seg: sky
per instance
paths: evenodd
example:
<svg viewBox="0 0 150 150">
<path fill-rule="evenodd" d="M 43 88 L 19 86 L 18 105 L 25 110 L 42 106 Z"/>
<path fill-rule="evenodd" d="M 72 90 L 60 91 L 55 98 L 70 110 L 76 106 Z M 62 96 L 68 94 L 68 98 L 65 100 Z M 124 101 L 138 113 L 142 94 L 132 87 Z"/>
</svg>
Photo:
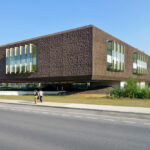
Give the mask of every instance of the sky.
<svg viewBox="0 0 150 150">
<path fill-rule="evenodd" d="M 44 35 L 62 31 L 91 24 L 96 26 L 106 32 L 114 36 L 140 50 L 150 55 L 150 0 L 0 0 L 0 45 L 2 45 L 10 43 Z"/>
</svg>

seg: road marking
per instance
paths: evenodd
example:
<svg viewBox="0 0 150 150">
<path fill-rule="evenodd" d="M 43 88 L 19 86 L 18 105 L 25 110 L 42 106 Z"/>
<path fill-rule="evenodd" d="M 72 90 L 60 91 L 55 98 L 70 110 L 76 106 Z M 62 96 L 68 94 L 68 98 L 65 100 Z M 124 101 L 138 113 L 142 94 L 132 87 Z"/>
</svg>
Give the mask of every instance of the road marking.
<svg viewBox="0 0 150 150">
<path fill-rule="evenodd" d="M 32 112 L 29 110 L 24 110 L 20 109 L 16 111 L 27 112 Z"/>
<path fill-rule="evenodd" d="M 43 114 L 50 114 L 47 112 L 40 112 Z"/>
<path fill-rule="evenodd" d="M 40 113 L 42 112 L 35 111 L 31 111 L 29 112 L 36 113 Z"/>
<path fill-rule="evenodd" d="M 71 116 L 67 114 L 63 114 L 60 116 L 69 117 Z"/>
<path fill-rule="evenodd" d="M 102 119 L 108 121 L 112 121 L 112 122 L 116 120 L 113 119 Z"/>
<path fill-rule="evenodd" d="M 82 118 L 82 116 L 72 116 L 78 118 Z"/>
<path fill-rule="evenodd" d="M 31 111 L 29 110 L 19 110 L 19 111 L 31 113 Z"/>
<path fill-rule="evenodd" d="M 135 124 L 137 122 L 131 121 L 122 121 L 125 123 Z"/>
</svg>

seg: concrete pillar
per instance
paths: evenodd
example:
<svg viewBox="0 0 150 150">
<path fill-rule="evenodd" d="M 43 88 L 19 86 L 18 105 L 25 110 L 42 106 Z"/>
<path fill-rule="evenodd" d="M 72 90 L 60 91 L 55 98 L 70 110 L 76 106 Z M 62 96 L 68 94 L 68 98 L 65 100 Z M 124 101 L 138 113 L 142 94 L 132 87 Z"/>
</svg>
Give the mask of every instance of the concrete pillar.
<svg viewBox="0 0 150 150">
<path fill-rule="evenodd" d="M 126 81 L 121 81 L 120 84 L 120 88 L 124 88 L 126 83 Z"/>
<path fill-rule="evenodd" d="M 41 83 L 40 84 L 39 82 L 38 87 L 41 87 Z"/>
<path fill-rule="evenodd" d="M 87 84 L 88 89 L 89 87 L 90 89 L 90 85 L 91 85 L 89 81 Z"/>
</svg>

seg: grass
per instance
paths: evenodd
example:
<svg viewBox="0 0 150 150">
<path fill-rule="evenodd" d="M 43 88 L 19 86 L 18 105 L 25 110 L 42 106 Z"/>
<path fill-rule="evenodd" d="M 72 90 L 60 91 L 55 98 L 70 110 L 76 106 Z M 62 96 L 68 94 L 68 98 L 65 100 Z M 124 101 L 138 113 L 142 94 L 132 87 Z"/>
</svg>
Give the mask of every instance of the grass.
<svg viewBox="0 0 150 150">
<path fill-rule="evenodd" d="M 86 97 L 80 96 L 73 95 L 75 96 L 44 96 L 43 99 L 44 102 L 50 102 L 67 103 L 73 103 L 88 104 L 103 105 L 107 105 L 122 106 L 139 107 L 149 107 L 150 109 L 150 99 L 128 99 L 130 98 L 115 99 L 107 98 L 106 96 L 104 97 Z M 0 96 L 0 99 L 4 99 L 19 100 L 24 100 L 33 101 L 34 97 L 34 96 L 29 95 L 31 96 Z"/>
</svg>

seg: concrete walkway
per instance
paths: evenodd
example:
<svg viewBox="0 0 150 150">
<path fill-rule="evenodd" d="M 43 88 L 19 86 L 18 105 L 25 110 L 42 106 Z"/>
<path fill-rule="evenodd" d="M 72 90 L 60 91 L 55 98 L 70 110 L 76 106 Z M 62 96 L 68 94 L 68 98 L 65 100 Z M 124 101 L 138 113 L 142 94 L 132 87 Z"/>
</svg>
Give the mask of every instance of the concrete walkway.
<svg viewBox="0 0 150 150">
<path fill-rule="evenodd" d="M 34 102 L 30 101 L 18 100 L 14 100 L 0 99 L 0 103 L 12 104 L 29 105 L 33 105 L 49 107 L 59 107 L 66 108 L 83 109 L 95 110 L 108 111 L 121 112 L 132 113 L 149 114 L 150 114 L 150 108 L 138 107 L 134 107 L 118 106 L 101 105 L 82 104 L 72 103 L 62 103 L 46 102 L 34 104 Z"/>
</svg>

